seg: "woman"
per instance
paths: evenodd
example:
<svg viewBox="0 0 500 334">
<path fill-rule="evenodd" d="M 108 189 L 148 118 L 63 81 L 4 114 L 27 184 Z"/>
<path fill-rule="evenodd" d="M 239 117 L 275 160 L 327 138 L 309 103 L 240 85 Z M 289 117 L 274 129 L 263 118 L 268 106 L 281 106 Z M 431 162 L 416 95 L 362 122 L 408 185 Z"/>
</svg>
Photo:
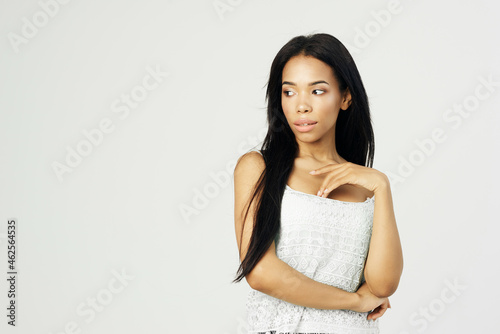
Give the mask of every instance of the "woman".
<svg viewBox="0 0 500 334">
<path fill-rule="evenodd" d="M 386 175 L 373 168 L 374 140 L 367 97 L 360 75 L 350 54 L 340 41 L 327 33 L 292 38 L 277 54 L 272 64 L 266 93 L 268 130 L 260 152 L 249 152 L 240 157 L 234 170 L 235 204 L 235 227 L 241 262 L 235 282 L 245 277 L 251 288 L 247 302 L 249 333 L 379 333 L 378 320 L 390 305 L 388 298 L 397 288 L 403 268 L 402 251 L 394 213 L 389 181 Z"/>
</svg>

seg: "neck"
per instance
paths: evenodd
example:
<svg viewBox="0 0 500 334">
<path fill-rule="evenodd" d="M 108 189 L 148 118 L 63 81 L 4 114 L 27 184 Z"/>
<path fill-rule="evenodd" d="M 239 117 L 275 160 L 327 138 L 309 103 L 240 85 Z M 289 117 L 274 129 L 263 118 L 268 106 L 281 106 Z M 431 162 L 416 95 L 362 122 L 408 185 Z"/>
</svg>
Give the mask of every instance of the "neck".
<svg viewBox="0 0 500 334">
<path fill-rule="evenodd" d="M 333 138 L 328 140 L 327 141 L 325 137 L 315 142 L 304 142 L 297 140 L 298 148 L 298 157 L 303 158 L 311 158 L 319 162 L 327 162 L 334 161 L 340 164 L 344 159 L 341 158 L 336 149 L 335 140 L 334 135 Z"/>
</svg>

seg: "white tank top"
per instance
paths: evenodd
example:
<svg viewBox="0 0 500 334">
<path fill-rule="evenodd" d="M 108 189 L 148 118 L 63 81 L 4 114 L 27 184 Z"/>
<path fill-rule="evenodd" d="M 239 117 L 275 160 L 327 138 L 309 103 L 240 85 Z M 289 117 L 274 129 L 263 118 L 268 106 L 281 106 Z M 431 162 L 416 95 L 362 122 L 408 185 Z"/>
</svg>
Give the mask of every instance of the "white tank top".
<svg viewBox="0 0 500 334">
<path fill-rule="evenodd" d="M 363 202 L 346 202 L 317 196 L 294 190 L 287 185 L 283 196 L 281 210 L 281 225 L 276 239 L 276 255 L 290 266 L 312 279 L 354 293 L 364 281 L 363 271 L 371 237 L 373 223 L 374 197 L 368 198 Z M 246 305 L 249 334 L 321 333 L 364 334 L 372 334 L 379 333 L 379 318 L 374 321 L 366 319 L 368 312 L 361 313 L 350 310 L 328 310 L 305 307 L 286 302 L 251 288 L 248 294 Z"/>
</svg>

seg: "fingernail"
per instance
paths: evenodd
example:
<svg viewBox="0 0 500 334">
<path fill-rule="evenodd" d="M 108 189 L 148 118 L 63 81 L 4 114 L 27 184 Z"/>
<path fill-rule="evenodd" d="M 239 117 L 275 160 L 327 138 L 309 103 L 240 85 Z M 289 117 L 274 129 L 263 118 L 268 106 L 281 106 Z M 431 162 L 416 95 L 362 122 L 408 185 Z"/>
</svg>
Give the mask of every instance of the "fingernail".
<svg viewBox="0 0 500 334">
<path fill-rule="evenodd" d="M 314 170 L 309 172 L 311 174 L 313 174 L 317 172 Z"/>
<path fill-rule="evenodd" d="M 320 189 L 317 194 L 317 196 L 320 196 L 321 192 Z"/>
</svg>

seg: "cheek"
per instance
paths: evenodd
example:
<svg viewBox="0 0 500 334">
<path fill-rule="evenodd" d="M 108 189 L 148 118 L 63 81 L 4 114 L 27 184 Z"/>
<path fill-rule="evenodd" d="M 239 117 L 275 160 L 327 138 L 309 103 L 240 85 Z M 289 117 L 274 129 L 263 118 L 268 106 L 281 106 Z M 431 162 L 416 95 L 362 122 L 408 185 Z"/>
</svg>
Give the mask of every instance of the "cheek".
<svg viewBox="0 0 500 334">
<path fill-rule="evenodd" d="M 288 112 L 290 105 L 289 107 L 289 102 L 288 102 L 284 99 L 281 100 L 281 105 L 283 110 L 285 113 Z"/>
<path fill-rule="evenodd" d="M 328 94 L 328 95 L 323 97 L 322 99 L 318 99 L 317 103 L 323 107 L 326 108 L 334 108 L 337 104 L 338 106 L 339 98 L 332 94 Z"/>
<path fill-rule="evenodd" d="M 293 113 L 292 106 L 291 107 L 290 103 L 289 103 L 282 101 L 281 105 L 282 107 L 283 112 L 287 118 Z"/>
<path fill-rule="evenodd" d="M 332 119 L 337 117 L 340 108 L 340 104 L 338 100 L 334 98 L 330 98 L 319 101 L 318 100 L 317 108 L 317 112 L 322 114 L 322 118 L 323 117 L 327 119 Z"/>
</svg>

